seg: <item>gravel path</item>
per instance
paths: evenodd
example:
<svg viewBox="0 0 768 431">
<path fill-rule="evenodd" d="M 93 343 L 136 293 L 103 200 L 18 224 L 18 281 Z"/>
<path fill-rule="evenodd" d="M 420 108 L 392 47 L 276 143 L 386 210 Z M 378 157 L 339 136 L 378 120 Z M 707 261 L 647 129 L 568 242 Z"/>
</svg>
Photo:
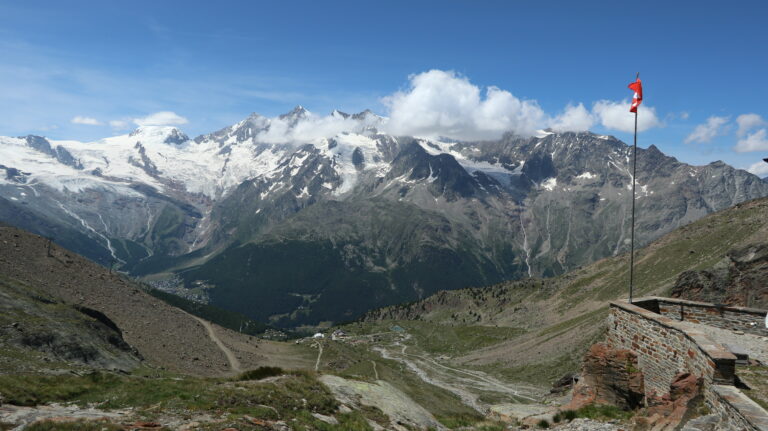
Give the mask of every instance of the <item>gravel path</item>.
<svg viewBox="0 0 768 431">
<path fill-rule="evenodd" d="M 323 352 L 323 345 L 321 341 L 319 341 L 315 344 L 318 346 L 318 355 L 315 364 L 315 368 L 314 368 L 316 372 L 319 371 L 319 370 L 321 359 Z"/>
</svg>

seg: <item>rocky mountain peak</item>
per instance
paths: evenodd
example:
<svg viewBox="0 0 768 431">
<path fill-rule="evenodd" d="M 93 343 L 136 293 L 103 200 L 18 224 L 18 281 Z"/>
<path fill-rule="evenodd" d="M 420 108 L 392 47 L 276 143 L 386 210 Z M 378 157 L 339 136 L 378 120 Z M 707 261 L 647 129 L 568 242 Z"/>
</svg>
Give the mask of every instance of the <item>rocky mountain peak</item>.
<svg viewBox="0 0 768 431">
<path fill-rule="evenodd" d="M 129 135 L 130 137 L 134 137 L 138 140 L 150 140 L 154 142 L 161 142 L 167 144 L 179 145 L 189 140 L 188 136 L 178 128 L 170 126 L 141 126 L 133 130 Z"/>
<path fill-rule="evenodd" d="M 310 112 L 300 105 L 295 106 L 290 112 L 280 115 L 279 118 L 285 120 L 296 120 L 305 118 Z"/>
<path fill-rule="evenodd" d="M 341 118 L 346 119 L 350 117 L 351 115 L 347 113 L 337 110 L 333 110 L 331 114 L 331 116 L 337 118 Z"/>
<path fill-rule="evenodd" d="M 34 135 L 29 135 L 23 138 L 26 142 L 27 146 L 39 152 L 52 157 L 62 164 L 79 169 L 83 169 L 81 162 L 74 157 L 67 149 L 61 146 L 55 146 L 51 145 L 50 141 L 43 137 Z"/>
<path fill-rule="evenodd" d="M 367 117 L 380 117 L 373 113 L 370 109 L 367 109 L 363 111 L 352 115 L 352 118 L 358 120 L 364 119 Z"/>
</svg>

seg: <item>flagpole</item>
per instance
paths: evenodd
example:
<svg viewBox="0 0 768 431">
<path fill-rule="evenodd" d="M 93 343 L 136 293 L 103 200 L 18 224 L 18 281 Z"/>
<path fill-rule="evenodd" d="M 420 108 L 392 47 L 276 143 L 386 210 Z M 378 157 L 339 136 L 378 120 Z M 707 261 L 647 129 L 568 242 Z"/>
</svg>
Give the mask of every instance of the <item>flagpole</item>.
<svg viewBox="0 0 768 431">
<path fill-rule="evenodd" d="M 629 292 L 629 303 L 631 304 L 633 300 L 634 267 L 634 241 L 635 219 L 635 196 L 636 178 L 637 156 L 637 132 L 638 110 L 639 106 L 637 106 L 635 110 L 634 129 L 633 161 L 632 187 L 631 230 L 631 240 L 630 263 Z M 637 72 L 636 79 L 639 79 L 639 72 Z"/>
</svg>

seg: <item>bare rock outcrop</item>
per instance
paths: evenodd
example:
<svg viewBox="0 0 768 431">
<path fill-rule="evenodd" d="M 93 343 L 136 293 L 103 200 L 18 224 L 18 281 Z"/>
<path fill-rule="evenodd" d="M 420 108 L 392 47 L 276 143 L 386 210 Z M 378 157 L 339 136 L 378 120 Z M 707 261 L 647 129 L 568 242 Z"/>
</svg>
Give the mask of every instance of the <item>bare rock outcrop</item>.
<svg viewBox="0 0 768 431">
<path fill-rule="evenodd" d="M 671 293 L 673 297 L 691 300 L 760 308 L 768 308 L 768 290 L 764 281 L 768 276 L 768 244 L 755 244 L 729 251 L 726 257 L 711 268 L 706 270 L 696 271 L 686 271 L 680 274 Z"/>
<path fill-rule="evenodd" d="M 649 397 L 647 401 L 649 406 L 644 413 L 635 419 L 635 431 L 670 431 L 678 429 L 679 425 L 692 417 L 695 412 L 694 407 L 702 402 L 702 391 L 703 379 L 689 373 L 679 373 L 671 385 L 669 393 L 659 397 Z"/>
<path fill-rule="evenodd" d="M 583 361 L 581 378 L 574 387 L 572 400 L 564 409 L 577 409 L 590 404 L 601 404 L 614 405 L 626 410 L 636 409 L 644 404 L 644 391 L 643 376 L 637 365 L 637 357 L 632 351 L 624 349 L 613 349 L 602 343 L 598 343 L 591 346 Z"/>
</svg>

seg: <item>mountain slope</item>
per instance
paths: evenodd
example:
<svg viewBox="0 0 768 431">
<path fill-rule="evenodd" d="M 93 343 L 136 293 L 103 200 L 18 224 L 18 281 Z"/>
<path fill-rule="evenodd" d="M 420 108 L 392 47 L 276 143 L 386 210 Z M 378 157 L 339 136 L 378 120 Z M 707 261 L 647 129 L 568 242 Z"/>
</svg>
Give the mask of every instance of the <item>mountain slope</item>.
<svg viewBox="0 0 768 431">
<path fill-rule="evenodd" d="M 413 303 L 382 308 L 368 313 L 364 320 L 369 322 L 396 321 L 416 321 L 433 326 L 431 333 L 440 333 L 454 326 L 515 328 L 520 331 L 518 336 L 450 360 L 448 364 L 494 372 L 513 379 L 549 384 L 567 371 L 575 371 L 585 349 L 601 336 L 608 300 L 626 299 L 628 292 L 628 255 L 605 259 L 555 278 L 541 280 L 537 279 L 503 283 L 491 287 L 444 291 Z M 646 295 L 669 296 L 673 289 L 690 280 L 690 274 L 697 274 L 724 260 L 738 259 L 745 254 L 752 258 L 746 261 L 759 271 L 764 259 L 756 250 L 764 250 L 768 242 L 768 199 L 764 198 L 743 203 L 677 229 L 637 251 L 635 274 L 635 297 Z M 763 298 L 757 291 L 753 299 Z M 743 281 L 750 280 L 748 271 Z"/>
<path fill-rule="evenodd" d="M 204 264 L 180 273 L 188 284 L 205 281 L 216 286 L 210 293 L 212 302 L 259 319 L 273 318 L 275 324 L 291 324 L 355 318 L 368 309 L 399 301 L 407 301 L 433 293 L 435 286 L 458 288 L 477 283 L 494 283 L 502 280 L 504 276 L 495 265 L 482 254 L 474 252 L 479 246 L 468 232 L 458 229 L 439 213 L 423 211 L 414 205 L 376 200 L 320 203 L 297 215 L 255 242 L 232 246 Z"/>
<path fill-rule="evenodd" d="M 194 317 L 148 294 L 138 285 L 53 243 L 50 257 L 47 252 L 47 240 L 12 227 L 0 226 L 0 276 L 4 282 L 31 296 L 37 291 L 59 304 L 60 308 L 75 308 L 85 310 L 94 310 L 114 324 L 124 340 L 149 362 L 176 372 L 207 376 L 231 374 L 230 364 L 222 351 L 210 336 L 205 327 Z M 303 364 L 301 356 L 292 352 L 290 347 L 254 339 L 216 326 L 218 336 L 229 341 L 228 348 L 236 352 L 243 366 L 254 367 L 276 363 Z M 83 333 L 82 337 L 98 339 Z"/>
</svg>

